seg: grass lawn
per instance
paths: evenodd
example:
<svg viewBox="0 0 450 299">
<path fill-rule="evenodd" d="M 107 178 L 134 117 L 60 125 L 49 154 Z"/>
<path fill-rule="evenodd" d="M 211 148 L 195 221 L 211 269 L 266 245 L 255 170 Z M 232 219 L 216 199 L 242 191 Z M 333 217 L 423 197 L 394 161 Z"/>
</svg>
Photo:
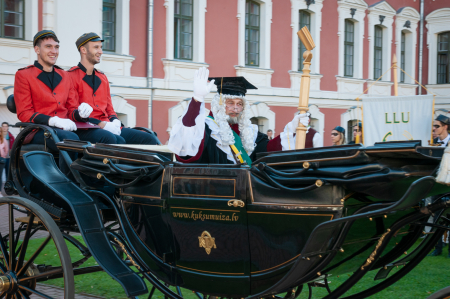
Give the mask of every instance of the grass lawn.
<svg viewBox="0 0 450 299">
<path fill-rule="evenodd" d="M 370 298 L 388 299 L 407 298 L 418 298 L 416 299 L 426 298 L 431 294 L 436 291 L 450 285 L 450 275 L 447 268 L 450 266 L 450 259 L 446 258 L 447 254 L 447 248 L 444 248 L 443 255 L 436 257 L 427 257 L 413 270 L 399 282 Z M 86 293 L 101 296 L 108 298 L 126 298 L 124 291 L 119 284 L 103 272 L 75 276 L 76 293 Z M 53 243 L 49 243 L 40 256 L 36 261 L 37 264 L 60 265 L 59 260 Z M 370 287 L 375 284 L 373 279 L 377 271 L 372 271 L 365 276 L 360 282 L 349 291 L 346 295 L 354 294 Z M 349 277 L 345 274 L 338 277 L 330 277 L 330 287 L 333 289 L 337 287 Z M 67 243 L 73 261 L 80 259 L 82 256 L 75 247 Z M 327 293 L 325 289 L 321 288 L 313 288 L 313 298 L 323 298 Z M 58 279 L 45 282 L 45 283 L 62 287 L 63 286 L 62 279 Z M 198 298 L 190 291 L 182 289 L 184 297 L 192 299 Z M 36 239 L 31 241 L 30 247 L 38 248 L 43 239 Z M 91 258 L 82 266 L 91 266 L 96 265 L 95 259 Z M 302 299 L 308 298 L 307 287 L 304 287 L 304 293 L 298 297 Z M 165 298 L 161 293 L 155 292 L 154 298 Z M 152 285 L 148 284 L 149 291 Z M 148 298 L 145 295 L 140 298 Z M 395 273 L 394 269 L 391 274 Z"/>
</svg>

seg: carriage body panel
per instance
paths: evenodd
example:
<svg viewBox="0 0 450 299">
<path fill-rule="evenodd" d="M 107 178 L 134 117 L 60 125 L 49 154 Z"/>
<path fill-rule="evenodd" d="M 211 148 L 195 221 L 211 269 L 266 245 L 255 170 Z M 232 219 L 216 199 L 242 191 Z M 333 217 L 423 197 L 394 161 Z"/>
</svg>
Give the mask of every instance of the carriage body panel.
<svg viewBox="0 0 450 299">
<path fill-rule="evenodd" d="M 60 149 L 80 152 L 83 156 L 72 163 L 71 168 L 85 175 L 88 188 L 104 188 L 108 201 L 89 193 L 101 212 L 97 217 L 106 217 L 107 211 L 116 209 L 131 255 L 140 266 L 165 283 L 212 295 L 232 297 L 280 293 L 291 287 L 318 279 L 323 275 L 358 272 L 361 265 L 384 238 L 388 228 L 417 213 L 420 199 L 427 195 L 448 193 L 449 187 L 437 184 L 431 190 L 430 179 L 424 182 L 423 178 L 434 174 L 439 164 L 444 149 L 420 147 L 420 142 L 396 142 L 380 144 L 367 148 L 357 145 L 259 154 L 253 165 L 216 165 L 180 164 L 172 161 L 171 155 L 166 153 L 105 145 L 93 145 L 66 141 L 59 144 Z M 36 196 L 45 196 L 47 202 L 65 210 L 64 221 L 71 224 L 78 217 L 68 203 L 74 201 L 67 192 L 62 196 L 56 196 L 40 185 L 33 187 L 33 178 L 29 175 L 20 155 L 21 148 L 17 146 L 12 170 L 13 182 L 21 196 L 44 205 Z M 406 240 L 416 240 L 420 235 L 416 229 L 403 224 L 385 246 L 382 263 L 390 262 L 398 257 L 396 242 L 410 248 Z M 404 197 L 416 185 L 423 197 L 410 199 Z M 404 202 L 409 203 L 404 207 L 395 207 Z M 109 194 L 106 188 L 113 188 Z"/>
</svg>

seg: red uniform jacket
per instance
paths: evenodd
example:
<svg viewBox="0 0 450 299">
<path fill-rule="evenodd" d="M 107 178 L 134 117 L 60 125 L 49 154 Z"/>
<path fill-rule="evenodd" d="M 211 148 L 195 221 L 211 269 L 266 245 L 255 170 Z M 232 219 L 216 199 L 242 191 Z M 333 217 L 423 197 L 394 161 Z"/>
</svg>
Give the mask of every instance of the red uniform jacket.
<svg viewBox="0 0 450 299">
<path fill-rule="evenodd" d="M 53 68 L 53 85 L 52 85 L 40 64 L 36 60 L 34 65 L 28 66 L 17 71 L 15 76 L 14 91 L 14 98 L 18 117 L 21 122 L 29 122 L 48 125 L 48 121 L 50 117 L 57 116 L 61 118 L 69 118 L 68 115 L 73 115 L 72 119 L 81 121 L 78 112 L 78 97 L 71 81 L 67 73 L 56 65 Z"/>
<path fill-rule="evenodd" d="M 90 115 L 89 122 L 96 124 L 100 123 L 102 121 L 110 122 L 118 118 L 113 108 L 108 80 L 105 74 L 95 69 L 93 73 L 94 77 L 94 82 L 86 73 L 86 69 L 80 62 L 78 65 L 71 68 L 68 72 L 76 91 L 77 91 L 80 105 L 83 102 L 88 104 L 93 108 L 93 112 Z"/>
</svg>

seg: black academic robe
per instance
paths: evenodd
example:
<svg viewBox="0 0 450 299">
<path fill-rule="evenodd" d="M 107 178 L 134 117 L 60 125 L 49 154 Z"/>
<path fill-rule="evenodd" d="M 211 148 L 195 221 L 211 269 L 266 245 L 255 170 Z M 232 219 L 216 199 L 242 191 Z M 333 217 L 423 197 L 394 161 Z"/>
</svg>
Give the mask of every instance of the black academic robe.
<svg viewBox="0 0 450 299">
<path fill-rule="evenodd" d="M 233 162 L 227 159 L 227 154 L 217 147 L 217 141 L 211 137 L 211 130 L 207 124 L 205 124 L 205 135 L 203 140 L 200 146 L 198 154 L 194 157 L 190 156 L 177 157 L 177 160 L 181 162 L 188 163 L 213 164 L 234 164 Z M 250 157 L 251 161 L 256 161 L 256 154 L 259 153 L 268 151 L 268 146 L 269 140 L 267 135 L 260 132 L 259 131 L 256 140 L 256 146 Z M 237 129 L 232 127 L 232 129 Z"/>
</svg>

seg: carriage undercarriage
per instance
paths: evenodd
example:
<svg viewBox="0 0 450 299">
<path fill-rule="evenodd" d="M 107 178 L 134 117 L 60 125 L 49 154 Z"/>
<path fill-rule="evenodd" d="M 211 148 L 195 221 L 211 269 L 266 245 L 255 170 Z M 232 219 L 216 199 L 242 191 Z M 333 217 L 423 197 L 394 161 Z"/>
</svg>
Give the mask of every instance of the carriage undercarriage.
<svg viewBox="0 0 450 299">
<path fill-rule="evenodd" d="M 416 142 L 387 143 L 369 148 L 355 146 L 263 154 L 250 166 L 184 165 L 172 161 L 171 154 L 70 141 L 58 143 L 59 153 L 51 153 L 22 145 L 26 137 L 34 129 L 45 130 L 45 137 L 60 142 L 50 127 L 22 124 L 23 128 L 12 150 L 10 175 L 4 189 L 11 196 L 0 199 L 0 205 L 8 210 L 8 229 L 0 232 L 0 298 L 29 298 L 33 294 L 39 297 L 50 298 L 36 290 L 37 283 L 63 278 L 65 298 L 74 298 L 74 276 L 104 271 L 122 285 L 128 297 L 144 295 L 151 298 L 157 289 L 170 298 L 183 298 L 181 287 L 193 292 L 200 298 L 211 296 L 238 298 L 246 297 L 257 298 L 273 296 L 296 299 L 302 291 L 321 285 L 331 292 L 326 298 L 339 298 L 369 271 L 376 270 L 378 285 L 346 298 L 364 298 L 385 289 L 412 270 L 428 253 L 449 226 L 447 214 L 450 203 L 446 198 L 447 188 L 436 183 L 433 177 L 439 164 L 443 149 L 422 147 Z M 58 255 L 58 263 L 51 265 L 36 262 L 43 248 L 53 242 Z M 330 291 L 327 278 L 344 273 L 352 273 L 342 285 Z M 71 180 L 59 170 L 54 159 L 65 159 L 71 166 Z M 72 259 L 67 248 L 66 241 L 79 250 L 80 258 Z M 424 226 L 433 227 L 418 246 L 410 250 L 423 234 Z M 423 206 L 422 198 L 435 195 L 432 205 Z M 39 239 L 43 243 L 28 245 L 37 233 L 46 236 Z M 66 151 L 79 152 L 79 158 L 72 163 Z M 82 266 L 90 257 L 94 257 L 98 265 Z M 429 216 L 434 214 L 434 223 L 428 223 Z M 72 235 L 80 233 L 83 243 Z M 403 267 L 390 275 L 397 266 Z"/>
</svg>

